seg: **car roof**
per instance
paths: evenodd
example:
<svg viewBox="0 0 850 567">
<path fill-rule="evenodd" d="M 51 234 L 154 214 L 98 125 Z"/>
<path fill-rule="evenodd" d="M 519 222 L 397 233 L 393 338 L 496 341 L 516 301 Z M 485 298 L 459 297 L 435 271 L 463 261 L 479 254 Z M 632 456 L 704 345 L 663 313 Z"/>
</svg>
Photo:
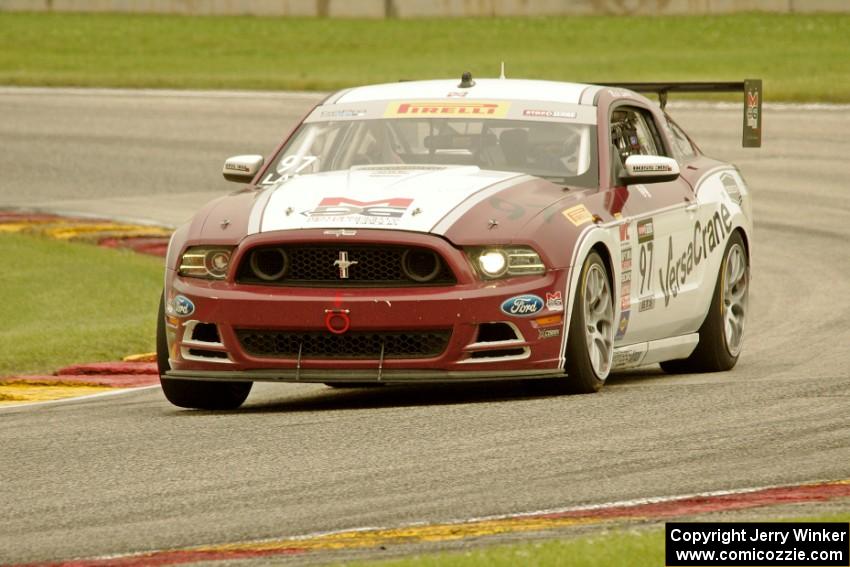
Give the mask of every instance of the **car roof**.
<svg viewBox="0 0 850 567">
<path fill-rule="evenodd" d="M 406 81 L 358 87 L 340 91 L 328 98 L 324 104 L 339 104 L 386 100 L 445 99 L 457 100 L 461 96 L 465 99 L 518 100 L 593 105 L 596 93 L 604 87 L 597 85 L 536 80 L 504 79 L 476 79 L 473 87 L 463 88 L 459 87 L 459 79 L 445 79 L 424 81 Z"/>
</svg>

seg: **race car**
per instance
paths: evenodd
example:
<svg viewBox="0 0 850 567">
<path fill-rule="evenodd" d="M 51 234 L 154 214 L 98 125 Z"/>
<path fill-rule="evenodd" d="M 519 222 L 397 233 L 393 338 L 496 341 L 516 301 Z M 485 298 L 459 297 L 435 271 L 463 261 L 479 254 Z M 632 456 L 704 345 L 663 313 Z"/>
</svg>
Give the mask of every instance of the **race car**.
<svg viewBox="0 0 850 567">
<path fill-rule="evenodd" d="M 157 331 L 158 362 L 163 392 L 171 403 L 186 408 L 227 409 L 242 405 L 255 381 L 319 383 L 340 387 L 406 383 L 534 379 L 563 392 L 590 393 L 600 389 L 612 371 L 658 363 L 668 372 L 708 372 L 732 369 L 740 355 L 748 308 L 752 215 L 749 189 L 735 166 L 708 158 L 663 109 L 669 92 L 744 91 L 744 145 L 759 146 L 761 138 L 761 82 L 584 84 L 498 78 L 475 80 L 467 72 L 460 78 L 364 86 L 333 93 L 309 112 L 269 157 L 241 155 L 225 161 L 223 176 L 247 186 L 207 204 L 170 238 Z M 658 93 L 661 106 L 639 93 Z"/>
</svg>

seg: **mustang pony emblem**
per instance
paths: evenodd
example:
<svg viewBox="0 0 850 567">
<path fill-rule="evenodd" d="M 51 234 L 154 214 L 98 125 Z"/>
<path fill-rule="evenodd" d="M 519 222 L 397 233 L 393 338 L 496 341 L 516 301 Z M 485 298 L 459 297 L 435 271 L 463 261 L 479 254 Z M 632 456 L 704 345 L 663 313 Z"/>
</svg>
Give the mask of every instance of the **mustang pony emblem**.
<svg viewBox="0 0 850 567">
<path fill-rule="evenodd" d="M 349 267 L 359 263 L 356 261 L 350 261 L 348 258 L 348 253 L 345 251 L 340 251 L 339 255 L 339 259 L 334 262 L 334 266 L 339 268 L 339 275 L 341 279 L 349 279 L 349 273 L 348 271 Z"/>
</svg>

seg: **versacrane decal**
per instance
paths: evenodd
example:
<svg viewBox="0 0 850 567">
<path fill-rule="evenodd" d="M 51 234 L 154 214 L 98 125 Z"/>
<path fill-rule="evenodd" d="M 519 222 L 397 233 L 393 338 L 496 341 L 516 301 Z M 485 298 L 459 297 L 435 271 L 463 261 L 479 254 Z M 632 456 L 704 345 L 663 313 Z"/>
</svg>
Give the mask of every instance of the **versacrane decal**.
<svg viewBox="0 0 850 567">
<path fill-rule="evenodd" d="M 195 307 L 192 301 L 186 297 L 181 295 L 178 295 L 173 298 L 172 305 L 174 314 L 180 317 L 187 317 L 194 313 Z"/>
<path fill-rule="evenodd" d="M 669 237 L 667 265 L 659 270 L 660 283 L 665 300 L 666 308 L 672 299 L 677 297 L 681 286 L 685 284 L 694 267 L 704 260 L 725 242 L 731 232 L 732 226 L 731 215 L 726 205 L 721 205 L 719 210 L 715 212 L 704 226 L 698 221 L 694 224 L 693 239 L 681 254 L 674 253 L 672 236 Z"/>
<path fill-rule="evenodd" d="M 514 296 L 504 301 L 501 305 L 501 309 L 503 313 L 514 316 L 530 316 L 542 310 L 544 305 L 543 299 L 535 295 L 527 294 L 528 295 Z"/>
</svg>

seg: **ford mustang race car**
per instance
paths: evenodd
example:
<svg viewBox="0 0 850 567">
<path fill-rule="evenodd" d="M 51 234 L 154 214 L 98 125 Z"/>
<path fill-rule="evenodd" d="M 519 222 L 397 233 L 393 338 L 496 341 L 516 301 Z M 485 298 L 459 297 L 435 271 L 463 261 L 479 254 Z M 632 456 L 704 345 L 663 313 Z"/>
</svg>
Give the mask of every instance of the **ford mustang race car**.
<svg viewBox="0 0 850 567">
<path fill-rule="evenodd" d="M 204 206 L 189 223 L 176 230 L 170 242 L 157 332 L 158 362 L 164 394 L 176 406 L 211 409 L 236 408 L 244 402 L 254 381 L 317 382 L 333 386 L 537 378 L 564 392 L 597 392 L 611 371 L 658 363 L 669 373 L 731 370 L 740 355 L 748 305 L 752 216 L 749 190 L 735 166 L 709 159 L 663 109 L 669 92 L 744 91 L 744 146 L 758 146 L 761 138 L 761 82 L 592 85 L 509 79 L 475 80 L 466 72 L 461 80 L 404 82 L 347 89 L 331 95 L 311 110 L 268 158 L 246 154 L 225 161 L 223 176 L 249 185 Z M 652 102 L 639 92 L 657 92 L 661 105 Z"/>
</svg>

